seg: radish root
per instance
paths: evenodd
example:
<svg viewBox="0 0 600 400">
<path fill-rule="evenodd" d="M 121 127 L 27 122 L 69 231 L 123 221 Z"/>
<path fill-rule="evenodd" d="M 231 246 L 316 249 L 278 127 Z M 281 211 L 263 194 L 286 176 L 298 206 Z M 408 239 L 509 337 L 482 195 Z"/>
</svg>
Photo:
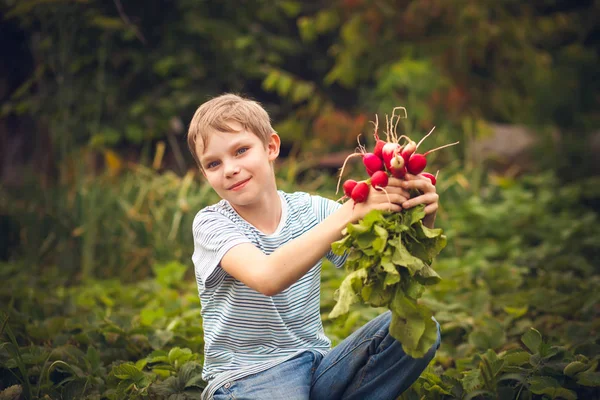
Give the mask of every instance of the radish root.
<svg viewBox="0 0 600 400">
<path fill-rule="evenodd" d="M 339 191 L 339 188 L 340 184 L 347 161 L 351 158 L 357 156 L 363 156 L 363 153 L 352 153 L 346 158 L 342 167 L 340 171 L 340 173 L 336 190 L 336 195 Z"/>
<path fill-rule="evenodd" d="M 388 193 L 383 187 L 378 186 L 374 189 L 377 190 L 381 190 L 385 193 L 388 200 L 389 208 L 388 206 L 388 211 L 392 211 L 391 208 L 392 203 Z"/>
<path fill-rule="evenodd" d="M 419 145 L 434 131 L 435 127 L 435 125 L 427 135 L 426 135 L 420 140 L 416 146 L 415 153 L 417 148 L 418 150 Z"/>
<path fill-rule="evenodd" d="M 457 142 L 449 144 L 447 144 L 443 146 L 430 150 L 423 154 L 425 156 L 426 156 L 431 153 L 438 150 L 448 147 L 458 144 L 459 144 L 459 141 L 457 141 Z"/>
<path fill-rule="evenodd" d="M 378 140 L 380 139 L 378 133 L 378 118 L 377 114 L 375 114 L 376 120 L 375 122 L 371 121 L 371 122 L 374 126 L 374 136 L 376 140 Z"/>
</svg>

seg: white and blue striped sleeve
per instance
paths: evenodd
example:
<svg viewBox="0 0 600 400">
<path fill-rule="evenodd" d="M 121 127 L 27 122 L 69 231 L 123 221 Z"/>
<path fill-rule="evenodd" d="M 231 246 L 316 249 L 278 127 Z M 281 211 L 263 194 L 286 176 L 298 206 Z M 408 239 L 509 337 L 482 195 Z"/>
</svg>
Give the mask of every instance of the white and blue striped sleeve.
<svg viewBox="0 0 600 400">
<path fill-rule="evenodd" d="M 251 242 L 249 238 L 242 234 L 233 221 L 216 211 L 202 210 L 195 218 L 193 224 L 194 252 L 192 258 L 195 268 L 196 278 L 200 280 L 205 287 L 211 287 L 221 282 L 227 273 L 220 267 L 220 263 L 223 257 L 230 249 L 239 244 Z"/>
<path fill-rule="evenodd" d="M 314 211 L 317 217 L 319 223 L 325 219 L 334 212 L 342 206 L 342 204 L 330 199 L 315 195 L 311 195 L 312 206 Z M 341 256 L 336 255 L 330 250 L 325 257 L 330 261 L 338 268 L 342 267 L 346 260 L 348 254 L 347 253 Z"/>
</svg>

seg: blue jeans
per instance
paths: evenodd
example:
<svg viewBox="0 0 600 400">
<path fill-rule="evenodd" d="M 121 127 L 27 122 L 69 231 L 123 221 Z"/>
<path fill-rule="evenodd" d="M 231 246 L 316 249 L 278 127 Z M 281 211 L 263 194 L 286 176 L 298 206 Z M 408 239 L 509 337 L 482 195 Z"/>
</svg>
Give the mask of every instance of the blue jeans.
<svg viewBox="0 0 600 400">
<path fill-rule="evenodd" d="M 405 354 L 399 342 L 389 335 L 388 331 L 392 313 L 388 311 L 369 322 L 344 340 L 324 357 L 320 353 L 309 350 L 285 362 L 265 371 L 225 384 L 214 393 L 214 400 L 245 400 L 249 399 L 264 400 L 334 400 L 338 399 L 351 400 L 394 400 L 417 379 L 433 358 L 441 340 L 438 323 L 438 338 L 434 345 L 423 358 L 415 359 Z"/>
</svg>

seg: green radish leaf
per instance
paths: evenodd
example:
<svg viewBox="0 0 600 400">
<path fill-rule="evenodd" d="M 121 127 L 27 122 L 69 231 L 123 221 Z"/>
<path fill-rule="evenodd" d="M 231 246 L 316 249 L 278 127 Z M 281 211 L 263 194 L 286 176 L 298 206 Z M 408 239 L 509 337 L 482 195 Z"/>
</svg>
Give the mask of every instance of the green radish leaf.
<svg viewBox="0 0 600 400">
<path fill-rule="evenodd" d="M 413 279 L 409 279 L 407 283 L 406 284 L 404 291 L 406 295 L 412 299 L 416 300 L 420 298 L 425 288 L 420 283 Z"/>
<path fill-rule="evenodd" d="M 329 316 L 333 318 L 348 312 L 351 305 L 359 300 L 373 307 L 387 306 L 392 311 L 392 321 L 389 333 L 401 343 L 405 352 L 414 357 L 423 357 L 437 341 L 438 330 L 431 311 L 424 305 L 416 302 L 423 294 L 426 286 L 440 282 L 440 277 L 431 266 L 433 259 L 446 246 L 447 240 L 441 229 L 429 229 L 421 224 L 425 214 L 423 204 L 410 209 L 395 213 L 372 211 L 360 221 L 354 224 L 348 224 L 342 232 L 344 237 L 332 244 L 332 251 L 339 255 L 347 253 L 345 269 L 349 273 L 333 296 L 337 302 Z"/>
<path fill-rule="evenodd" d="M 367 303 L 374 307 L 379 307 L 388 305 L 392 298 L 394 291 L 394 287 L 392 286 L 385 287 L 383 282 L 380 280 L 376 280 L 378 281 L 373 282 L 372 290 L 371 294 Z"/>
<path fill-rule="evenodd" d="M 345 237 L 337 241 L 332 243 L 332 252 L 336 255 L 340 256 L 344 254 L 348 249 L 350 246 L 351 240 L 352 240 L 351 236 L 345 236 Z"/>
<path fill-rule="evenodd" d="M 362 286 L 364 280 L 367 276 L 367 271 L 364 269 L 360 269 L 349 274 L 344 280 L 337 292 L 337 303 L 329 315 L 329 318 L 335 318 L 348 312 L 351 305 L 359 300 L 357 295 L 358 291 L 355 290 L 356 285 Z"/>
<path fill-rule="evenodd" d="M 393 285 L 400 282 L 401 278 L 395 266 L 389 257 L 384 257 L 380 263 L 380 269 L 386 274 L 384 280 L 384 286 L 388 286 Z"/>
<path fill-rule="evenodd" d="M 347 227 L 347 232 L 349 235 L 353 235 L 362 234 L 369 232 L 370 228 L 371 227 L 364 225 L 366 224 L 357 223 L 359 224 L 348 224 Z"/>
<path fill-rule="evenodd" d="M 409 270 L 411 276 L 423 268 L 426 264 L 419 258 L 415 257 L 408 251 L 404 245 L 400 243 L 396 248 L 394 252 L 392 257 L 392 261 L 395 265 L 399 266 L 403 266 Z"/>
<path fill-rule="evenodd" d="M 371 297 L 371 295 L 373 292 L 373 285 L 367 285 L 363 287 L 361 291 L 361 298 L 362 298 L 364 302 L 368 303 Z"/>
<path fill-rule="evenodd" d="M 441 281 L 441 277 L 437 274 L 435 270 L 428 265 L 426 265 L 415 274 L 415 279 L 420 283 L 427 286 L 436 284 Z"/>
<path fill-rule="evenodd" d="M 404 216 L 405 220 L 409 221 L 406 225 L 411 226 L 419 222 L 424 218 L 426 214 L 424 210 L 425 206 L 421 204 L 406 210 L 406 214 Z"/>
</svg>

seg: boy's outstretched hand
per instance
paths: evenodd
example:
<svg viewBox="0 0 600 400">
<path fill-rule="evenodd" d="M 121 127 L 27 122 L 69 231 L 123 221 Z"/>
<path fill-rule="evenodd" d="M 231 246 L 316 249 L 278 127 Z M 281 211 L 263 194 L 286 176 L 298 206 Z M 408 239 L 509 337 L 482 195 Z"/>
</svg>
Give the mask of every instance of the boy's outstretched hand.
<svg viewBox="0 0 600 400">
<path fill-rule="evenodd" d="M 433 228 L 437 210 L 439 196 L 436 192 L 436 188 L 428 178 L 418 175 L 407 174 L 403 180 L 392 177 L 389 178 L 388 185 L 385 189 L 387 194 L 382 190 L 377 190 L 371 187 L 367 199 L 364 203 L 357 203 L 354 205 L 353 216 L 354 222 L 362 218 L 369 212 L 374 209 L 381 210 L 399 211 L 413 207 L 419 204 L 424 204 L 426 216 L 423 220 L 423 224 L 429 228 Z M 418 189 L 422 194 L 411 199 L 409 191 L 412 189 Z"/>
<path fill-rule="evenodd" d="M 407 190 L 416 189 L 420 191 L 421 195 L 417 196 L 402 203 L 402 207 L 406 209 L 413 207 L 420 204 L 424 204 L 426 216 L 423 220 L 423 224 L 429 228 L 433 228 L 438 207 L 439 196 L 436 191 L 436 187 L 431 182 L 429 178 L 419 175 L 407 174 L 404 181 L 401 182 L 401 187 Z"/>
<path fill-rule="evenodd" d="M 356 221 L 363 218 L 368 212 L 375 209 L 383 211 L 386 210 L 398 212 L 402 210 L 402 204 L 406 202 L 410 197 L 409 191 L 401 186 L 403 181 L 393 177 L 389 177 L 388 184 L 385 188 L 386 191 L 369 186 L 369 193 L 366 201 L 362 203 L 357 203 L 354 205 L 353 216 Z"/>
</svg>

